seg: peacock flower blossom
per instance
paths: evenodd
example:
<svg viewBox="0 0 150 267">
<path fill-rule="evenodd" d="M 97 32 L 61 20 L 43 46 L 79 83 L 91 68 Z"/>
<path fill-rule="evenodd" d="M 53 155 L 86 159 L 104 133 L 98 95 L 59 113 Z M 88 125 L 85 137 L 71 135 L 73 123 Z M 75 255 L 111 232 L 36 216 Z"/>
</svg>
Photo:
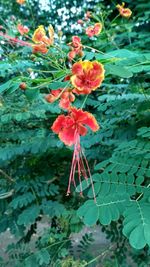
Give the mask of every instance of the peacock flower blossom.
<svg viewBox="0 0 150 267">
<path fill-rule="evenodd" d="M 71 82 L 75 89 L 74 90 L 75 93 L 80 94 L 89 94 L 93 91 L 97 89 L 101 84 L 104 79 L 104 68 L 102 64 L 96 61 L 91 62 L 89 61 L 80 61 L 75 63 L 74 63 L 72 67 L 72 74 L 73 74 L 70 79 Z"/>
<path fill-rule="evenodd" d="M 27 1 L 25 0 L 16 0 L 17 3 L 21 5 L 22 5 Z"/>
<path fill-rule="evenodd" d="M 87 133 L 87 127 L 89 127 L 94 132 L 98 130 L 99 126 L 95 118 L 91 113 L 83 111 L 82 109 L 78 109 L 74 107 L 71 107 L 69 111 L 68 115 L 59 115 L 55 121 L 54 122 L 51 128 L 54 133 L 58 134 L 59 137 L 62 142 L 66 145 L 70 146 L 74 145 L 74 150 L 71 167 L 67 192 L 67 195 L 69 195 L 71 191 L 70 192 L 71 182 L 76 188 L 75 174 L 77 169 L 78 174 L 78 178 L 80 186 L 80 192 L 82 195 L 82 191 L 81 176 L 83 176 L 87 181 L 88 183 L 88 178 L 90 178 L 91 183 L 93 191 L 94 198 L 96 201 L 93 183 L 91 175 L 89 166 L 80 143 L 80 136 L 85 136 Z"/>
<path fill-rule="evenodd" d="M 75 57 L 76 55 L 83 56 L 82 47 L 82 45 L 80 37 L 76 36 L 73 36 L 72 39 L 72 43 L 71 41 L 68 45 L 71 47 L 71 51 L 68 53 L 68 57 L 71 62 Z"/>
<path fill-rule="evenodd" d="M 22 35 L 27 34 L 29 32 L 29 28 L 26 26 L 24 26 L 20 24 L 18 24 L 17 27 L 18 32 Z"/>
<path fill-rule="evenodd" d="M 45 29 L 44 29 L 43 25 L 42 25 L 38 27 L 34 32 L 32 39 L 34 43 L 41 43 L 43 39 L 46 35 Z"/>
<path fill-rule="evenodd" d="M 54 41 L 54 31 L 52 25 L 51 25 L 48 27 L 49 37 L 46 36 L 46 33 L 44 28 L 43 25 L 40 25 L 35 31 L 33 35 L 32 39 L 34 43 L 38 44 L 42 43 L 47 45 L 50 46 L 48 45 L 53 45 Z"/>
<path fill-rule="evenodd" d="M 46 54 L 48 51 L 47 47 L 44 43 L 42 44 L 33 44 L 32 47 L 32 52 L 35 53 L 39 53 Z"/>
<path fill-rule="evenodd" d="M 119 4 L 116 6 L 119 11 L 119 12 L 121 16 L 126 18 L 130 18 L 131 14 L 132 16 L 132 11 L 128 8 L 124 8 L 125 4 L 123 1 L 121 6 L 120 4 L 119 6 Z"/>
<path fill-rule="evenodd" d="M 72 89 L 68 88 L 64 90 L 64 88 L 61 88 L 57 90 L 51 90 L 51 93 L 47 95 L 46 94 L 45 100 L 46 98 L 47 102 L 52 103 L 58 99 L 60 99 L 59 106 L 62 108 L 67 110 L 68 109 L 71 107 L 71 103 L 74 102 L 75 98 L 74 94 L 72 93 Z"/>
<path fill-rule="evenodd" d="M 102 24 L 100 23 L 95 23 L 94 26 L 89 26 L 86 30 L 86 34 L 90 37 L 97 36 L 101 33 L 102 29 Z"/>
</svg>

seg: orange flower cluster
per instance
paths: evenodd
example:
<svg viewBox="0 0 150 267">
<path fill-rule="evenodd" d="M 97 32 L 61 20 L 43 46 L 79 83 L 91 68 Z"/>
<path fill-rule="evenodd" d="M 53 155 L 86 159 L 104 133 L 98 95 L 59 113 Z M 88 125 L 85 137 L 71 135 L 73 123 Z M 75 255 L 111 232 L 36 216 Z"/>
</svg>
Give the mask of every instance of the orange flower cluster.
<svg viewBox="0 0 150 267">
<path fill-rule="evenodd" d="M 75 57 L 76 55 L 83 56 L 82 47 L 82 45 L 80 37 L 76 36 L 73 36 L 72 39 L 72 43 L 71 41 L 68 45 L 70 46 L 71 50 L 68 55 L 69 61 L 72 61 Z"/>
<path fill-rule="evenodd" d="M 116 6 L 119 11 L 119 12 L 121 16 L 126 18 L 130 18 L 131 14 L 132 16 L 132 11 L 128 8 L 124 8 L 125 4 L 123 1 L 122 5 L 119 4 Z"/>
<path fill-rule="evenodd" d="M 47 46 L 53 45 L 54 41 L 54 30 L 51 24 L 48 28 L 49 37 L 46 36 L 46 33 L 44 28 L 42 24 L 41 26 L 38 27 L 35 31 L 33 35 L 32 39 L 35 44 L 34 46 L 33 44 L 33 53 L 35 53 L 40 52 L 44 54 L 48 52 Z"/>
<path fill-rule="evenodd" d="M 17 27 L 18 32 L 22 35 L 27 34 L 29 32 L 29 28 L 26 26 L 24 26 L 20 24 L 18 24 Z"/>
<path fill-rule="evenodd" d="M 89 26 L 86 30 L 86 34 L 90 37 L 97 36 L 101 33 L 102 29 L 102 25 L 99 21 L 99 23 L 95 23 L 94 26 Z"/>
<path fill-rule="evenodd" d="M 49 46 L 53 44 L 54 42 L 54 30 L 51 24 L 48 28 L 49 36 L 48 38 L 46 35 L 46 33 L 43 26 L 39 26 L 35 31 L 33 35 L 32 40 L 33 40 L 35 44 L 34 44 L 30 42 L 24 41 L 17 38 L 15 38 L 1 32 L 0 31 L 0 36 L 2 36 L 7 39 L 11 42 L 16 43 L 22 46 L 27 46 L 32 48 L 32 52 L 35 53 L 39 52 L 45 54 L 49 51 L 48 50 L 47 46 Z M 24 26 L 20 24 L 18 24 L 17 27 L 18 30 L 21 35 L 27 34 L 29 31 L 28 27 Z"/>
</svg>

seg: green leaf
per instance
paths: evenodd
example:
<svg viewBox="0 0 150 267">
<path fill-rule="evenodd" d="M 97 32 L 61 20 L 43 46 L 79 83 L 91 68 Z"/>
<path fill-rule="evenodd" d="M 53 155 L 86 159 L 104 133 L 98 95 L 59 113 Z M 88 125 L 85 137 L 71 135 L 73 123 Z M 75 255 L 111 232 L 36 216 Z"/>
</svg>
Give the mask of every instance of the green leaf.
<svg viewBox="0 0 150 267">
<path fill-rule="evenodd" d="M 33 224 L 38 216 L 40 212 L 40 210 L 39 206 L 33 205 L 31 206 L 26 209 L 21 213 L 20 214 L 17 221 L 18 225 L 25 225 L 25 226 L 29 224 Z"/>
<path fill-rule="evenodd" d="M 42 249 L 38 251 L 26 258 L 24 262 L 25 266 L 26 267 L 31 267 L 35 266 L 36 267 L 40 266 L 44 266 L 50 263 L 50 256 L 48 252 L 45 248 L 42 248 Z"/>
<path fill-rule="evenodd" d="M 97 206 L 95 205 L 94 200 L 89 200 L 85 202 L 85 204 L 78 209 L 77 214 L 79 217 L 83 217 L 83 220 L 86 225 L 90 226 L 96 224 L 97 221 L 99 216 L 99 211 Z"/>
<path fill-rule="evenodd" d="M 39 89 L 33 89 L 29 88 L 25 90 L 25 94 L 28 100 L 31 101 L 32 101 L 38 98 L 39 96 Z"/>
<path fill-rule="evenodd" d="M 35 196 L 30 192 L 26 192 L 28 193 L 24 193 L 24 194 L 14 198 L 10 203 L 9 205 L 14 209 L 21 208 L 24 206 L 26 206 L 31 203 L 35 200 Z"/>
<path fill-rule="evenodd" d="M 12 80 L 11 80 L 7 81 L 7 82 L 2 84 L 1 86 L 0 84 L 0 94 L 3 93 L 10 88 L 12 84 Z"/>
<path fill-rule="evenodd" d="M 53 217 L 55 216 L 59 217 L 63 214 L 64 216 L 66 212 L 65 206 L 64 208 L 64 205 L 61 204 L 56 201 L 54 201 L 48 200 L 50 201 L 43 200 L 42 207 L 41 205 L 44 214 L 51 216 L 49 217 Z"/>
<path fill-rule="evenodd" d="M 131 245 L 132 246 L 136 249 L 140 249 L 144 248 L 147 243 L 150 247 L 150 230 L 149 232 L 150 226 L 150 203 L 148 203 L 140 201 L 133 201 L 124 213 L 123 232 L 124 235 L 129 238 L 129 241 Z"/>
<path fill-rule="evenodd" d="M 106 64 L 105 66 L 106 74 L 109 74 L 118 76 L 124 78 L 129 78 L 133 76 L 132 72 L 129 70 L 129 68 L 117 65 L 111 64 Z"/>
<path fill-rule="evenodd" d="M 115 221 L 119 219 L 120 215 L 124 212 L 126 206 L 129 200 L 128 199 L 128 195 L 115 195 L 111 194 L 111 195 L 104 197 L 97 197 L 97 201 L 95 204 L 94 200 L 90 200 L 86 201 L 79 209 L 78 208 L 77 215 L 82 218 L 84 223 L 87 225 L 95 225 L 98 219 L 103 225 L 107 225 L 111 223 L 111 221 Z"/>
</svg>

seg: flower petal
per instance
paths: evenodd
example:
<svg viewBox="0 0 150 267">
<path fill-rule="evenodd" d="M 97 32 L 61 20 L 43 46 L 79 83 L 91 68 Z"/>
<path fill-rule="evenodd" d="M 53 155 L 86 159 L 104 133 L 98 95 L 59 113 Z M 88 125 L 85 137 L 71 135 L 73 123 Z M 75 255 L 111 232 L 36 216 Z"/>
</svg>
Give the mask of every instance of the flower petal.
<svg viewBox="0 0 150 267">
<path fill-rule="evenodd" d="M 72 66 L 72 73 L 76 75 L 82 75 L 83 73 L 82 61 L 80 61 L 76 63 Z"/>
<path fill-rule="evenodd" d="M 96 36 L 99 35 L 102 29 L 102 24 L 100 23 L 95 23 L 94 27 L 94 31 Z"/>
<path fill-rule="evenodd" d="M 95 118 L 91 113 L 85 112 L 86 114 L 86 118 L 82 121 L 83 123 L 84 124 L 90 127 L 91 130 L 95 132 L 95 131 L 99 130 L 99 126 L 98 123 Z"/>
<path fill-rule="evenodd" d="M 59 133 L 59 137 L 61 141 L 65 143 L 66 145 L 71 146 L 74 144 L 75 144 L 75 134 L 76 130 L 75 127 L 68 127 L 70 128 L 65 128 Z"/>
<path fill-rule="evenodd" d="M 55 121 L 54 122 L 51 128 L 53 132 L 57 133 L 58 134 L 63 128 L 65 124 L 66 118 L 64 115 L 59 115 Z"/>
<path fill-rule="evenodd" d="M 38 43 L 40 43 L 42 40 L 45 35 L 46 37 L 46 33 L 43 26 L 44 25 L 40 25 L 35 31 L 32 38 L 33 42 Z"/>
</svg>

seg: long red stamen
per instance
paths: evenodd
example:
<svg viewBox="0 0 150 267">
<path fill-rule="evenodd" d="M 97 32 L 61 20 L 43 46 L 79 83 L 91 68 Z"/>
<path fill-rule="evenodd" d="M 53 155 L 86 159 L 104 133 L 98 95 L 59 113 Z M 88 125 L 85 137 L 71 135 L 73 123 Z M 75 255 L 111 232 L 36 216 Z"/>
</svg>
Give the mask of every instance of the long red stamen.
<svg viewBox="0 0 150 267">
<path fill-rule="evenodd" d="M 67 192 L 67 196 L 69 195 L 71 191 L 70 192 L 71 183 L 73 183 L 76 189 L 75 175 L 75 171 L 77 166 L 79 185 L 80 183 L 80 194 L 82 195 L 83 188 L 82 187 L 81 175 L 84 177 L 88 184 L 88 178 L 89 176 L 92 188 L 94 200 L 96 203 L 96 197 L 95 193 L 94 186 L 88 162 L 84 153 L 80 145 L 80 137 L 77 131 L 75 133 L 75 141 L 74 150 L 71 167 Z"/>
<path fill-rule="evenodd" d="M 92 177 L 88 163 L 88 162 L 84 153 L 82 149 L 81 152 L 84 158 L 87 168 L 90 179 L 91 184 L 93 193 L 94 201 L 97 202 L 96 199 L 95 191 Z"/>
<path fill-rule="evenodd" d="M 69 195 L 71 191 L 70 190 L 72 180 L 74 184 L 75 181 L 74 176 L 75 175 L 76 161 L 75 155 L 75 151 L 74 150 L 72 161 L 70 174 L 69 179 L 67 193 L 67 197 Z"/>
</svg>

